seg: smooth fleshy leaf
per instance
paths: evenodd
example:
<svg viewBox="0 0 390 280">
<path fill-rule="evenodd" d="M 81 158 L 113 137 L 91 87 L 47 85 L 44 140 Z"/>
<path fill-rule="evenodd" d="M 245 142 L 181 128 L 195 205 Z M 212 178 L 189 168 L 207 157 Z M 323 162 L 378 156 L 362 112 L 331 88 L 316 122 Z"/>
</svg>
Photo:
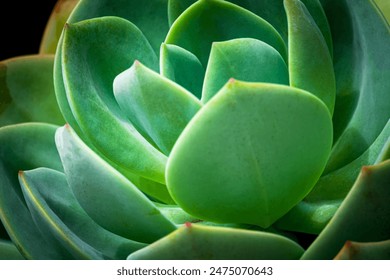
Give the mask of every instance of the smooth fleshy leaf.
<svg viewBox="0 0 390 280">
<path fill-rule="evenodd" d="M 331 147 L 332 137 L 331 117 L 325 106 L 318 98 L 307 92 L 281 85 L 257 83 L 249 83 L 231 80 L 214 98 L 203 107 L 188 125 L 173 148 L 167 164 L 167 186 L 173 198 L 186 212 L 199 218 L 217 222 L 242 223 L 254 224 L 266 228 L 282 216 L 307 195 L 320 176 L 325 165 Z"/>
<path fill-rule="evenodd" d="M 253 259 L 265 259 L 269 260 L 284 259 L 298 259 L 302 254 L 304 250 L 297 244 L 289 239 L 275 234 L 260 232 L 238 229 L 204 226 L 187 223 L 187 224 L 159 241 L 132 254 L 127 258 L 131 260 L 170 260 L 174 259 L 193 260 L 217 260 L 240 259 L 244 260 Z"/>
<path fill-rule="evenodd" d="M 56 143 L 63 164 L 66 177 L 70 187 L 81 206 L 88 214 L 92 219 L 104 228 L 123 237 L 140 242 L 148 243 L 156 240 L 174 230 L 175 226 L 165 218 L 149 199 L 121 174 L 102 159 L 80 140 L 70 127 L 66 126 L 57 130 L 56 137 Z"/>
<path fill-rule="evenodd" d="M 374 1 L 378 8 L 385 18 L 387 21 L 389 25 L 390 23 L 390 2 L 386 0 L 374 0 Z"/>
<path fill-rule="evenodd" d="M 282 229 L 294 231 L 311 233 L 315 234 L 319 234 L 333 216 L 336 211 L 351 189 L 362 167 L 366 165 L 372 165 L 386 159 L 386 156 L 381 160 L 381 155 L 384 154 L 384 149 L 390 138 L 390 120 L 384 129 L 369 149 L 358 158 L 349 164 L 333 172 L 321 177 L 311 192 L 305 198 L 305 199 L 296 206 L 288 213 L 277 222 L 277 226 Z"/>
<path fill-rule="evenodd" d="M 387 140 L 379 154 L 375 163 L 377 163 L 376 164 L 386 160 L 390 159 L 390 132 Z M 387 126 L 385 128 L 389 126 L 390 120 Z"/>
<path fill-rule="evenodd" d="M 279 33 L 287 45 L 288 39 L 287 22 L 285 13 L 283 7 L 283 0 L 229 0 L 229 1 L 254 13 L 270 23 Z M 330 52 L 332 52 L 332 40 L 329 25 L 325 14 L 319 1 L 317 0 L 302 0 L 315 20 L 318 26 L 322 32 L 326 40 Z M 170 23 L 171 24 L 192 4 L 196 2 L 196 0 L 169 0 L 168 7 L 168 11 Z"/>
<path fill-rule="evenodd" d="M 20 253 L 14 244 L 8 240 L 1 240 L 0 238 L 0 260 L 24 260 L 24 258 Z"/>
<path fill-rule="evenodd" d="M 306 90 L 312 93 L 322 100 L 327 106 L 331 114 L 333 114 L 335 101 L 336 89 L 335 79 L 332 61 L 325 39 L 307 9 L 301 1 L 297 0 L 284 0 L 288 22 L 289 38 L 288 36 L 289 63 L 290 85 L 299 88 Z"/>
<path fill-rule="evenodd" d="M 168 13 L 169 25 L 172 26 L 172 25 L 177 18 L 190 6 L 196 2 L 198 1 L 196 0 L 168 0 Z"/>
<path fill-rule="evenodd" d="M 0 218 L 13 242 L 19 249 L 22 255 L 28 259 L 63 259 L 69 258 L 69 254 L 56 246 L 52 246 L 34 223 L 23 196 L 18 179 L 18 174 L 19 170 L 27 170 L 43 166 L 61 171 L 62 167 L 54 141 L 55 126 L 46 124 L 30 123 L 7 126 L 0 128 Z"/>
<path fill-rule="evenodd" d="M 64 174 L 60 172 L 45 168 L 39 168 L 30 171 L 20 172 L 19 178 L 26 201 L 34 220 L 39 227 L 46 235 L 53 235 L 64 248 L 71 253 L 74 258 L 79 259 L 125 259 L 129 253 L 133 252 L 145 246 L 145 244 L 140 243 L 129 240 L 114 234 L 104 229 L 94 222 L 80 206 L 69 187 Z"/>
<path fill-rule="evenodd" d="M 166 157 L 143 138 L 126 118 L 115 100 L 112 87 L 113 80 L 117 75 L 130 67 L 136 59 L 153 69 L 157 68 L 157 58 L 144 36 L 135 26 L 126 20 L 114 17 L 105 17 L 96 19 L 87 20 L 67 27 L 65 34 L 62 52 L 62 66 L 67 98 L 73 114 L 85 136 L 103 156 L 122 168 L 124 173 L 129 172 L 161 183 L 165 182 L 164 173 Z M 113 137 L 117 141 L 112 141 Z"/>
<path fill-rule="evenodd" d="M 60 37 L 57 50 L 55 56 L 53 72 L 53 77 L 55 93 L 58 105 L 62 114 L 62 115 L 66 122 L 68 124 L 76 131 L 79 136 L 83 138 L 85 142 L 88 142 L 87 138 L 85 137 L 74 116 L 67 97 L 66 90 L 63 78 L 62 63 L 62 52 L 63 38 L 64 38 L 63 33 Z"/>
<path fill-rule="evenodd" d="M 274 48 L 263 42 L 255 39 L 245 38 L 243 39 L 237 39 L 221 42 L 216 42 L 212 44 L 210 56 L 207 66 L 205 79 L 203 87 L 202 102 L 205 103 L 213 97 L 227 82 L 231 78 L 243 81 L 252 82 L 258 82 L 282 84 L 289 85 L 289 76 L 287 67 L 282 57 Z"/>
<path fill-rule="evenodd" d="M 45 122 L 55 124 L 64 124 L 65 122 L 58 107 L 54 91 L 53 82 L 53 64 L 54 58 L 50 55 L 32 55 L 14 58 L 0 62 L 0 126 L 14 124 L 24 122 Z"/>
<path fill-rule="evenodd" d="M 390 104 L 389 99 L 390 85 L 389 81 L 390 71 L 390 56 L 383 55 L 390 52 L 390 31 L 389 26 L 372 1 L 363 0 L 349 1 L 351 0 L 338 1 L 322 0 L 324 8 L 330 20 L 335 50 L 334 55 L 337 90 L 335 113 L 333 117 L 335 141 L 325 173 L 329 173 L 340 168 L 360 156 L 376 139 L 390 118 Z"/>
<path fill-rule="evenodd" d="M 390 260 L 390 240 L 385 241 L 373 242 L 368 242 L 364 243 L 347 241 L 339 252 L 334 259 L 337 260 Z"/>
<path fill-rule="evenodd" d="M 205 71 L 202 65 L 197 57 L 188 51 L 180 47 L 173 45 L 163 43 L 161 47 L 160 56 L 160 73 L 165 77 L 177 83 L 185 88 L 199 99 L 201 98 L 203 81 L 204 79 Z"/>
<path fill-rule="evenodd" d="M 69 16 L 73 10 L 75 6 L 79 3 L 79 0 L 58 0 L 54 7 L 47 24 L 46 25 L 45 29 L 40 45 L 39 54 L 55 54 L 57 47 L 58 42 L 61 36 L 62 31 L 65 24 Z"/>
<path fill-rule="evenodd" d="M 164 43 L 177 45 L 189 51 L 198 57 L 204 67 L 207 65 L 209 55 L 212 43 L 216 41 L 224 41 L 236 38 L 241 38 L 246 37 L 259 39 L 267 43 L 276 49 L 286 61 L 287 56 L 286 47 L 281 37 L 275 29 L 266 21 L 252 13 L 238 6 L 228 2 L 216 0 L 200 0 L 185 11 L 174 23 L 170 29 Z"/>
<path fill-rule="evenodd" d="M 385 213 L 390 213 L 390 159 L 377 165 L 363 167 L 361 172 L 354 186 L 333 218 L 331 223 L 328 224 L 314 242 L 310 246 L 302 257 L 304 259 L 331 259 L 335 257 L 346 241 L 351 240 L 358 242 L 376 242 L 390 239 L 390 216 Z"/>
<path fill-rule="evenodd" d="M 153 141 L 164 154 L 169 155 L 170 152 L 177 139 L 187 124 L 201 107 L 201 103 L 188 91 L 141 64 L 140 62 L 136 61 L 131 68 L 118 75 L 114 81 L 114 91 L 117 102 L 123 111 L 134 126 L 153 140 Z"/>
<path fill-rule="evenodd" d="M 157 54 L 159 53 L 160 46 L 166 35 L 169 29 L 167 9 L 168 0 L 154 0 L 142 1 L 142 3 L 138 0 L 83 0 L 74 11 L 69 19 L 68 23 L 74 23 L 88 19 L 96 18 L 106 16 L 117 16 L 128 20 L 138 27 L 146 37 Z"/>
</svg>

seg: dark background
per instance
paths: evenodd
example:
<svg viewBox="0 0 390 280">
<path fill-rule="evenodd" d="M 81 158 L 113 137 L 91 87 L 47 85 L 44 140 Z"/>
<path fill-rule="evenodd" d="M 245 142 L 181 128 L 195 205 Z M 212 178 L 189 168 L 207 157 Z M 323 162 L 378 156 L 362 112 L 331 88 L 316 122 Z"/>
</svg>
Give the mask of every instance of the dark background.
<svg viewBox="0 0 390 280">
<path fill-rule="evenodd" d="M 0 61 L 15 56 L 38 53 L 39 49 L 40 41 L 44 31 L 47 22 L 57 0 L 49 0 L 45 1 L 41 0 L 36 0 L 32 1 L 29 0 L 25 1 L 3 1 L 0 5 Z"/>
</svg>

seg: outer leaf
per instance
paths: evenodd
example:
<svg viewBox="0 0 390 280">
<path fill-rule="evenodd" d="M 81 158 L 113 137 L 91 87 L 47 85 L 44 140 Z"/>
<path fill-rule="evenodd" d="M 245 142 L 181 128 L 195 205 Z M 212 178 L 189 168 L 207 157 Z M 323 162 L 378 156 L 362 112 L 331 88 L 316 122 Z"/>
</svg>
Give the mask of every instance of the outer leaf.
<svg viewBox="0 0 390 280">
<path fill-rule="evenodd" d="M 275 234 L 245 230 L 204 226 L 187 223 L 187 224 L 171 234 L 153 244 L 130 255 L 127 259 L 150 260 L 162 260 L 181 259 L 185 260 L 202 259 L 218 260 L 235 259 L 297 259 L 302 255 L 303 249 L 296 243 L 284 237 Z"/>
<path fill-rule="evenodd" d="M 374 2 L 377 6 L 378 8 L 385 18 L 387 21 L 389 25 L 390 23 L 390 2 L 386 0 L 374 0 Z"/>
<path fill-rule="evenodd" d="M 24 56 L 11 59 L 0 62 L 0 126 L 24 122 L 46 122 L 56 124 L 64 124 L 64 120 L 60 112 L 56 101 L 52 79 L 53 73 L 53 56 L 33 55 L 35 56 Z"/>
<path fill-rule="evenodd" d="M 332 139 L 331 118 L 325 106 L 320 100 L 309 93 L 285 86 L 269 84 L 239 82 L 232 80 L 208 103 L 203 107 L 185 129 L 172 150 L 167 166 L 167 186 L 174 200 L 188 213 L 200 218 L 218 222 L 245 223 L 268 227 L 307 195 L 318 179 L 326 162 Z"/>
<path fill-rule="evenodd" d="M 27 171 L 19 174 L 19 178 L 26 201 L 36 223 L 43 232 L 47 235 L 52 234 L 57 238 L 59 243 L 77 259 L 124 259 L 128 254 L 137 250 L 145 246 L 144 244 L 125 239 L 110 232 L 102 228 L 91 219 L 80 206 L 69 187 L 65 177 L 63 173 L 49 169 L 44 168 L 40 168 L 31 171 Z"/>
<path fill-rule="evenodd" d="M 59 40 L 58 46 L 55 56 L 53 74 L 53 78 L 56 97 L 58 105 L 63 116 L 66 121 L 66 123 L 70 125 L 77 133 L 81 137 L 85 140 L 83 141 L 88 142 L 77 122 L 74 116 L 68 100 L 67 98 L 65 84 L 64 84 L 62 67 L 62 63 L 61 61 L 62 57 L 63 33 Z"/>
<path fill-rule="evenodd" d="M 286 59 L 286 47 L 282 39 L 278 33 L 270 24 L 254 14 L 240 7 L 225 1 L 213 0 L 200 0 L 184 12 L 175 22 L 172 26 L 166 38 L 165 43 L 177 45 L 189 51 L 199 58 L 204 67 L 207 64 L 212 42 L 219 41 L 225 41 L 230 39 L 247 37 L 259 39 L 267 43 L 272 46 Z"/>
<path fill-rule="evenodd" d="M 390 120 L 384 129 L 369 149 L 358 158 L 349 164 L 338 170 L 324 176 L 320 178 L 313 189 L 303 201 L 301 202 L 277 222 L 278 227 L 287 230 L 305 232 L 319 234 L 333 216 L 336 211 L 351 189 L 362 167 L 366 165 L 372 165 L 381 161 L 380 158 L 386 159 L 384 150 L 385 144 L 390 141 Z"/>
<path fill-rule="evenodd" d="M 54 54 L 56 51 L 58 42 L 62 32 L 64 26 L 70 14 L 73 10 L 76 5 L 80 0 L 58 0 L 53 10 L 45 29 L 43 37 L 40 46 L 39 53 L 44 54 Z"/>
<path fill-rule="evenodd" d="M 133 124 L 152 139 L 164 154 L 169 155 L 172 148 L 183 129 L 201 107 L 201 103 L 192 95 L 183 88 L 147 68 L 137 61 L 136 61 L 133 66 L 116 77 L 114 84 L 114 93 L 119 105 Z"/>
<path fill-rule="evenodd" d="M 225 85 L 230 78 L 236 79 L 249 82 L 263 82 L 289 85 L 289 76 L 286 64 L 280 54 L 272 47 L 256 39 L 244 38 L 246 39 L 236 39 L 223 42 L 215 42 L 212 46 L 209 61 L 207 67 L 202 96 L 202 102 L 206 103 Z"/>
<path fill-rule="evenodd" d="M 390 239 L 385 241 L 375 242 L 370 242 L 364 243 L 347 241 L 344 246 L 340 251 L 335 258 L 337 260 L 390 260 Z"/>
<path fill-rule="evenodd" d="M 117 16 L 129 20 L 141 30 L 148 40 L 156 53 L 159 53 L 160 46 L 165 37 L 169 28 L 167 16 L 167 4 L 168 0 L 150 0 L 141 2 L 138 0 L 117 0 L 113 1 L 109 0 L 83 0 L 77 7 L 69 19 L 69 23 L 75 23 L 83 20 L 105 16 Z"/>
<path fill-rule="evenodd" d="M 204 69 L 198 58 L 194 55 L 188 51 L 180 47 L 163 43 L 161 46 L 160 57 L 160 73 L 164 76 L 182 86 L 195 95 L 199 100 L 201 97 L 202 87 L 205 73 Z"/>
<path fill-rule="evenodd" d="M 198 1 L 196 0 L 168 0 L 168 16 L 170 27 L 178 17 L 190 6 L 196 2 Z"/>
<path fill-rule="evenodd" d="M 68 183 L 81 206 L 88 214 L 88 215 L 100 225 L 110 231 L 124 237 L 141 242 L 152 242 L 174 230 L 175 226 L 163 216 L 153 203 L 130 182 L 116 170 L 100 158 L 81 141 L 69 127 L 59 128 L 56 134 L 56 144 L 61 157 Z"/>
<path fill-rule="evenodd" d="M 390 84 L 388 80 L 390 73 L 390 57 L 382 55 L 390 52 L 390 30 L 388 24 L 380 14 L 371 0 L 354 0 L 332 1 L 328 0 L 323 2 L 331 24 L 335 44 L 335 70 L 338 88 L 337 99 L 334 116 L 335 132 L 335 143 L 325 173 L 333 171 L 349 163 L 361 155 L 375 140 L 383 129 L 390 117 L 390 104 L 389 100 Z"/>
<path fill-rule="evenodd" d="M 32 123 L 30 124 L 23 124 L 4 127 L 0 129 L 0 217 L 5 227 L 13 242 L 18 248 L 24 257 L 30 259 L 58 259 L 69 258 L 69 255 L 60 248 L 51 245 L 33 222 L 31 215 L 26 205 L 18 180 L 18 170 L 31 169 L 42 166 L 48 167 L 58 170 L 62 170 L 61 163 L 54 142 L 54 134 L 56 127 L 51 125 Z"/>
<path fill-rule="evenodd" d="M 325 228 L 321 233 L 316 240 L 307 250 L 302 258 L 305 259 L 333 259 L 346 241 L 351 240 L 359 242 L 375 242 L 390 239 L 390 206 L 389 202 L 390 198 L 390 159 L 375 166 L 364 166 L 353 188 L 330 223 Z"/>
<path fill-rule="evenodd" d="M 287 45 L 288 39 L 287 22 L 283 7 L 283 0 L 229 0 L 229 1 L 250 11 L 256 14 L 270 23 L 280 34 Z M 326 40 L 330 52 L 332 52 L 332 41 L 331 34 L 326 16 L 319 1 L 317 0 L 302 0 L 315 20 L 318 26 L 322 32 Z M 171 26 L 175 20 L 192 4 L 196 2 L 196 0 L 169 0 L 168 7 L 168 12 Z"/>
<path fill-rule="evenodd" d="M 126 20 L 113 17 L 104 17 L 98 19 L 88 20 L 69 26 L 65 34 L 62 52 L 62 63 L 65 86 L 68 101 L 79 126 L 89 140 L 103 156 L 124 170 L 159 182 L 164 183 L 165 156 L 158 151 L 143 138 L 130 123 L 126 122 L 124 116 L 114 98 L 112 87 L 112 82 L 117 75 L 126 69 L 137 59 L 153 69 L 157 64 L 157 59 L 146 39 L 136 27 Z M 112 142 L 113 137 L 117 140 Z"/>
<path fill-rule="evenodd" d="M 332 59 L 324 38 L 321 32 L 305 6 L 298 0 L 284 0 L 288 20 L 289 34 L 289 63 L 290 85 L 296 87 L 309 91 L 321 99 L 327 106 L 331 114 L 333 114 L 336 90 L 335 78 L 333 68 Z"/>
<path fill-rule="evenodd" d="M 12 242 L 4 240 L 0 240 L 0 260 L 23 260 L 24 258 L 20 253 L 16 247 Z"/>
</svg>

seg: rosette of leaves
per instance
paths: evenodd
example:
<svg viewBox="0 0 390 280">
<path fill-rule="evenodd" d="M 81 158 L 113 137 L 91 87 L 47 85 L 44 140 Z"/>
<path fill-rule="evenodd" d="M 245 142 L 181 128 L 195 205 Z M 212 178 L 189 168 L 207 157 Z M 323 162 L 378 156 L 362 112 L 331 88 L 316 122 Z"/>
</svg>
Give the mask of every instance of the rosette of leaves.
<svg viewBox="0 0 390 280">
<path fill-rule="evenodd" d="M 389 159 L 390 111 L 390 60 L 389 7 L 385 1 L 353 0 L 231 0 L 174 0 L 132 1 L 83 0 L 79 1 L 59 1 L 48 24 L 39 55 L 12 59 L 1 63 L 0 150 L 0 217 L 5 229 L 0 244 L 0 258 L 58 259 L 269 259 L 389 258 L 390 222 L 390 163 Z M 307 249 L 302 243 L 303 233 L 316 237 Z"/>
</svg>

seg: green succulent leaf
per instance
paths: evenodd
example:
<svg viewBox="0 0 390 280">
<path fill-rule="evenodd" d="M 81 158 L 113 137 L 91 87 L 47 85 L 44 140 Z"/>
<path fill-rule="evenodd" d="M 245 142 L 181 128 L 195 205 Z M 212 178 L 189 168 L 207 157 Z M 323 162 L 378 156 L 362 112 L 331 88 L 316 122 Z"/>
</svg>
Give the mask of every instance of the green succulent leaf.
<svg viewBox="0 0 390 280">
<path fill-rule="evenodd" d="M 332 59 L 325 41 L 324 37 L 306 8 L 303 3 L 298 0 L 284 0 L 288 20 L 289 34 L 289 62 L 290 84 L 292 86 L 306 90 L 312 93 L 322 100 L 327 106 L 331 114 L 333 114 L 334 106 L 335 102 L 336 88 Z"/>
<path fill-rule="evenodd" d="M 324 167 L 331 147 L 332 137 L 331 117 L 323 102 L 308 92 L 280 85 L 242 82 L 231 80 L 212 100 L 203 107 L 189 124 L 179 138 L 172 151 L 167 164 L 167 186 L 173 198 L 186 212 L 199 218 L 217 222 L 244 223 L 254 224 L 266 228 L 282 216 L 307 195 L 318 179 Z"/>
<path fill-rule="evenodd" d="M 223 228 L 197 225 L 188 223 L 169 235 L 153 244 L 130 255 L 127 259 L 134 260 L 162 260 L 181 259 L 186 260 L 201 259 L 216 260 L 239 259 L 245 260 L 252 259 L 296 259 L 300 257 L 304 251 L 299 245 L 287 238 L 275 234 L 245 230 L 239 229 Z"/>
<path fill-rule="evenodd" d="M 379 154 L 375 163 L 376 164 L 384 161 L 390 159 L 390 132 L 387 140 Z M 390 126 L 390 119 L 389 122 L 387 126 L 385 128 L 389 126 Z"/>
<path fill-rule="evenodd" d="M 25 258 L 30 259 L 61 259 L 68 258 L 68 254 L 59 248 L 49 243 L 44 235 L 34 223 L 23 196 L 18 179 L 18 174 L 19 170 L 27 170 L 43 166 L 57 170 L 62 171 L 61 162 L 56 149 L 54 141 L 55 126 L 46 124 L 30 123 L 7 126 L 0 128 L 0 216 L 1 220 L 13 242 L 17 247 Z"/>
<path fill-rule="evenodd" d="M 81 137 L 85 140 L 83 141 L 88 142 L 87 138 L 84 135 L 77 121 L 74 116 L 68 100 L 67 98 L 67 94 L 63 78 L 62 64 L 61 59 L 62 61 L 62 50 L 63 40 L 64 36 L 62 35 L 59 40 L 58 46 L 55 56 L 53 72 L 53 77 L 55 93 L 58 105 L 63 116 L 66 121 L 66 123 L 70 125 L 77 133 Z"/>
<path fill-rule="evenodd" d="M 58 0 L 51 14 L 48 22 L 45 29 L 41 42 L 39 52 L 41 54 L 55 54 L 57 47 L 58 42 L 61 36 L 63 28 L 69 16 L 73 10 L 75 6 L 79 3 L 79 0 Z"/>
<path fill-rule="evenodd" d="M 254 38 L 261 40 L 275 48 L 282 56 L 286 60 L 287 56 L 286 47 L 281 37 L 275 29 L 266 21 L 252 13 L 234 4 L 225 1 L 215 0 L 200 0 L 185 11 L 180 16 L 174 23 L 170 29 L 164 43 L 177 45 L 189 51 L 199 58 L 203 66 L 206 66 L 208 59 L 212 43 L 216 41 L 225 41 L 230 39 L 247 37 Z"/>
<path fill-rule="evenodd" d="M 63 124 L 65 123 L 57 104 L 52 80 L 53 74 L 53 56 L 47 55 L 33 55 L 14 58 L 0 62 L 0 126 L 14 124 L 24 122 L 44 122 L 56 124 Z"/>
<path fill-rule="evenodd" d="M 188 51 L 178 46 L 163 43 L 161 46 L 160 57 L 160 73 L 165 77 L 173 81 L 182 86 L 192 93 L 195 96 L 200 100 L 202 93 L 202 88 L 205 72 L 204 68 L 197 57 Z"/>
<path fill-rule="evenodd" d="M 25 199 L 35 221 L 39 228 L 47 234 L 53 234 L 59 243 L 77 259 L 125 259 L 129 253 L 133 252 L 145 246 L 145 244 L 140 243 L 129 240 L 114 234 L 104 229 L 94 222 L 80 206 L 69 187 L 64 174 L 60 172 L 45 168 L 40 168 L 18 174 Z"/>
<path fill-rule="evenodd" d="M 329 173 L 342 167 L 360 156 L 376 139 L 390 118 L 390 104 L 389 100 L 390 84 L 388 80 L 390 73 L 390 61 L 384 54 L 390 53 L 390 32 L 389 25 L 380 14 L 372 1 L 363 0 L 349 1 L 351 0 L 339 1 L 322 0 L 328 17 L 332 19 L 331 26 L 335 50 L 334 55 L 337 90 L 337 100 L 333 119 L 334 127 L 335 142 L 325 172 Z"/>
<path fill-rule="evenodd" d="M 56 143 L 64 168 L 68 183 L 80 205 L 88 214 L 91 218 L 104 228 L 112 232 L 129 239 L 145 243 L 154 241 L 173 231 L 175 227 L 171 222 L 167 220 L 148 198 L 121 174 L 98 156 L 87 146 L 78 137 L 69 126 L 59 128 L 56 134 Z"/>
<path fill-rule="evenodd" d="M 274 48 L 263 42 L 255 39 L 247 38 L 243 39 L 237 39 L 221 42 L 216 42 L 212 44 L 210 56 L 207 66 L 205 79 L 203 87 L 202 102 L 206 103 L 225 85 L 230 78 L 250 82 L 260 82 L 282 84 L 289 85 L 289 76 L 286 64 L 281 56 Z"/>
<path fill-rule="evenodd" d="M 196 0 L 168 0 L 168 13 L 169 25 L 172 26 L 172 25 L 177 18 L 190 6 L 196 2 L 198 1 Z"/>
<path fill-rule="evenodd" d="M 364 243 L 347 241 L 344 245 L 340 252 L 336 255 L 335 260 L 390 260 L 390 239 L 385 241 L 373 242 L 368 242 Z"/>
<path fill-rule="evenodd" d="M 358 176 L 362 166 L 374 164 L 386 159 L 385 147 L 390 141 L 390 120 L 379 136 L 369 149 L 358 158 L 347 165 L 333 172 L 321 177 L 311 192 L 305 198 L 305 199 L 296 206 L 276 223 L 278 227 L 287 230 L 319 234 L 333 216 L 336 211 L 351 189 Z"/>
<path fill-rule="evenodd" d="M 153 140 L 161 151 L 168 156 L 177 139 L 187 124 L 201 107 L 200 101 L 189 92 L 183 88 L 144 66 L 140 62 L 136 61 L 131 68 L 118 75 L 114 81 L 114 91 L 117 102 L 130 121 L 139 131 Z"/>
<path fill-rule="evenodd" d="M 271 24 L 279 33 L 287 45 L 288 39 L 287 22 L 283 7 L 283 0 L 229 0 L 229 2 L 233 3 L 259 16 Z M 303 0 L 302 2 L 304 3 L 320 29 L 327 43 L 330 52 L 332 53 L 332 40 L 329 25 L 327 19 L 320 2 L 317 0 Z M 175 20 L 191 5 L 197 1 L 195 0 L 169 0 L 168 7 L 168 12 L 171 26 Z"/>
<path fill-rule="evenodd" d="M 141 5 L 140 0 L 117 0 L 113 1 L 109 0 L 83 0 L 76 8 L 68 20 L 69 23 L 75 23 L 83 20 L 107 16 L 117 16 L 128 20 L 138 27 L 143 33 L 150 43 L 156 54 L 159 53 L 160 46 L 165 37 L 168 32 L 169 27 L 168 23 L 167 6 L 168 0 L 153 0 L 143 1 Z"/>
<path fill-rule="evenodd" d="M 144 139 L 126 118 L 116 102 L 113 92 L 112 85 L 114 79 L 117 75 L 130 67 L 137 58 L 152 70 L 157 68 L 157 58 L 147 41 L 138 28 L 126 20 L 114 17 L 104 17 L 102 18 L 88 20 L 68 26 L 65 33 L 62 54 L 62 64 L 66 93 L 72 112 L 84 134 L 100 153 L 116 165 L 121 167 L 127 171 L 161 183 L 165 182 L 164 173 L 166 157 L 152 146 L 148 141 Z M 117 141 L 112 141 L 113 137 Z"/>
<path fill-rule="evenodd" d="M 183 210 L 180 206 L 174 205 L 169 205 L 157 203 L 155 203 L 155 204 L 164 216 L 177 225 L 181 225 L 186 223 L 187 222 L 200 222 L 200 220 L 190 215 Z"/>
<path fill-rule="evenodd" d="M 384 17 L 387 21 L 387 22 L 390 26 L 390 2 L 386 0 L 374 0 L 374 2 L 377 6 L 380 13 L 382 13 Z"/>
<path fill-rule="evenodd" d="M 390 159 L 377 165 L 363 167 L 361 172 L 354 186 L 329 224 L 324 229 L 315 241 L 310 246 L 302 257 L 304 259 L 333 259 L 347 240 L 358 242 L 373 242 L 386 240 L 390 239 L 390 216 L 382 213 L 390 213 L 390 191 L 389 187 L 390 183 Z"/>
<path fill-rule="evenodd" d="M 24 260 L 24 258 L 20 253 L 16 247 L 13 243 L 7 240 L 1 240 L 0 238 L 0 260 Z"/>
</svg>

